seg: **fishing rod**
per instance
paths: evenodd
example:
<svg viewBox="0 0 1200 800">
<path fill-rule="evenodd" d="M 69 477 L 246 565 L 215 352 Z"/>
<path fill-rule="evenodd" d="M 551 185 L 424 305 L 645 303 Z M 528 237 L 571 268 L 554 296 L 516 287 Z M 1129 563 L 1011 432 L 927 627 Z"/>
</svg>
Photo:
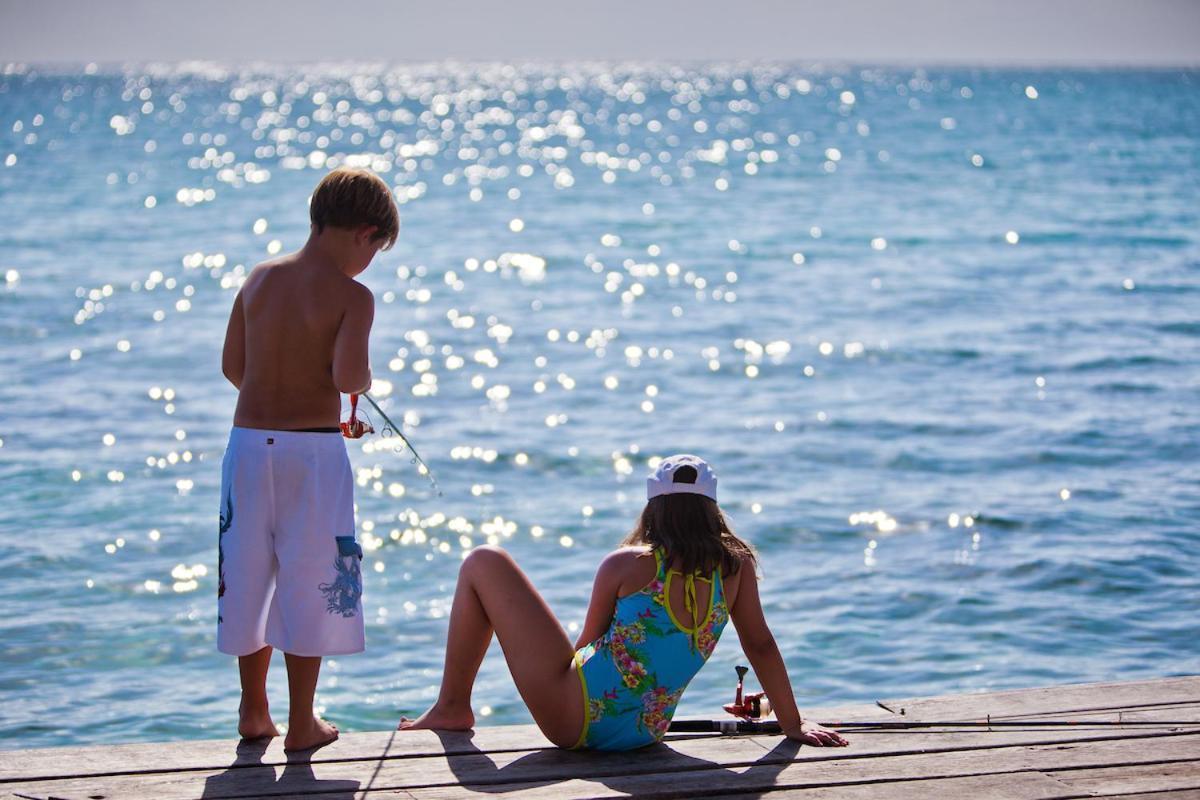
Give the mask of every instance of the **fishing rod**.
<svg viewBox="0 0 1200 800">
<path fill-rule="evenodd" d="M 890 721 L 835 721 L 818 723 L 823 727 L 841 731 L 856 731 L 860 732 L 926 730 L 939 728 L 960 729 L 1007 729 L 1108 727 L 1171 728 L 1200 726 L 1200 720 L 1093 720 L 1081 719 L 1059 720 L 992 720 L 989 714 L 982 720 Z M 668 730 L 675 733 L 719 733 L 723 735 L 753 734 L 778 735 L 783 732 L 778 721 L 761 719 L 772 711 L 765 693 L 744 693 L 744 678 L 748 671 L 747 666 L 735 666 L 738 678 L 734 701 L 722 707 L 737 719 L 707 720 L 672 720 Z M 886 710 L 892 710 L 880 703 L 876 703 Z"/>
<path fill-rule="evenodd" d="M 1181 721 L 1177 720 L 1161 721 L 1120 721 L 1058 720 L 1018 722 L 1012 721 L 971 721 L 949 720 L 922 722 L 849 722 L 833 721 L 817 723 L 823 727 L 841 731 L 855 731 L 859 732 L 934 729 L 938 728 L 1003 729 L 1112 727 L 1117 728 L 1141 727 L 1150 728 L 1200 727 L 1200 721 Z M 733 719 L 729 720 L 679 720 L 670 722 L 669 732 L 689 733 L 704 732 L 727 734 L 750 734 L 777 735 L 783 733 L 778 721 L 765 721 Z"/>
<path fill-rule="evenodd" d="M 916 722 L 839 722 L 821 723 L 827 727 L 846 729 L 870 730 L 874 729 L 891 730 L 923 729 L 934 728 L 996 728 L 1019 729 L 1034 727 L 1046 728 L 1069 727 L 1163 727 L 1200 726 L 1200 721 L 1164 720 L 1061 720 L 995 721 L 989 720 L 955 720 Z"/>
<path fill-rule="evenodd" d="M 369 393 L 350 394 L 351 409 L 349 419 L 339 424 L 345 438 L 357 439 L 369 433 L 375 433 L 375 429 L 368 418 L 364 420 L 358 419 L 358 399 L 361 395 L 382 419 L 385 424 L 380 432 L 384 438 L 390 438 L 393 434 L 399 438 L 400 444 L 392 450 L 400 455 L 406 447 L 411 454 L 410 463 L 418 466 L 418 472 L 427 477 L 439 497 L 443 495 L 438 483 L 431 470 L 407 437 L 403 433 L 400 426 L 393 422 Z"/>
</svg>

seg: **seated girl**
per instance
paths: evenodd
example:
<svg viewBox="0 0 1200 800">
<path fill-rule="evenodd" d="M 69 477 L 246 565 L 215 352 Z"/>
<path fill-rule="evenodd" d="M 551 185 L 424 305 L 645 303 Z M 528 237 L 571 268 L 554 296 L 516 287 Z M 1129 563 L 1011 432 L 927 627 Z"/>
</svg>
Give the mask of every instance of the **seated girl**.
<svg viewBox="0 0 1200 800">
<path fill-rule="evenodd" d="M 717 476 L 700 457 L 679 454 L 662 461 L 647 482 L 648 501 L 633 532 L 599 565 L 583 629 L 574 647 L 538 591 L 509 555 L 497 547 L 479 547 L 462 563 L 451 612 L 443 678 L 437 702 L 416 720 L 402 718 L 399 729 L 466 730 L 475 724 L 470 702 L 474 681 L 494 631 L 499 641 L 520 694 L 545 737 L 559 747 L 626 751 L 662 740 L 684 689 L 710 656 L 729 618 L 733 620 L 744 651 L 772 705 L 784 735 L 815 746 L 844 746 L 848 742 L 836 732 L 801 719 L 780 652 L 766 622 L 760 602 L 753 549 L 732 532 L 716 501 Z"/>
</svg>

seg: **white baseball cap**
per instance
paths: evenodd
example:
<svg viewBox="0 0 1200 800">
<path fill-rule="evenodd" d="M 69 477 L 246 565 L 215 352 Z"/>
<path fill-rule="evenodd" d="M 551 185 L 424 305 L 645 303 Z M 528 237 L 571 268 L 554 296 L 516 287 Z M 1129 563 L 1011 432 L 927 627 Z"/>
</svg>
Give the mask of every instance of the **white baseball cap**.
<svg viewBox="0 0 1200 800">
<path fill-rule="evenodd" d="M 666 458 L 661 461 L 652 475 L 647 477 L 647 498 L 651 499 L 659 495 L 688 493 L 702 495 L 717 501 L 717 476 L 708 464 L 698 456 L 687 454 L 678 454 Z M 673 481 L 676 470 L 686 466 L 694 468 L 698 476 L 694 483 Z"/>
</svg>

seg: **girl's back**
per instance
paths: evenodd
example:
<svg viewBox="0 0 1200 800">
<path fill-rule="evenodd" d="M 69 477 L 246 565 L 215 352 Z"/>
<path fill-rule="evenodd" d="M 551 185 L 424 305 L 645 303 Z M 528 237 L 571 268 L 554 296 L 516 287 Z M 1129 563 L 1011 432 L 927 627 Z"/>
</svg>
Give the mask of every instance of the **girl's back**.
<svg viewBox="0 0 1200 800">
<path fill-rule="evenodd" d="M 729 609 L 736 594 L 739 573 L 723 577 L 720 572 L 686 574 L 668 566 L 665 553 L 661 548 L 631 547 L 616 552 L 606 560 L 619 586 L 612 619 L 606 631 L 575 654 L 585 705 L 585 721 L 577 746 L 613 750 L 625 750 L 659 741 L 665 733 L 684 689 L 710 656 L 729 618 Z"/>
<path fill-rule="evenodd" d="M 621 559 L 621 574 L 619 580 L 618 599 L 633 594 L 645 588 L 655 579 L 658 569 L 658 561 L 655 557 L 653 547 L 645 545 L 623 547 L 609 556 Z M 669 586 L 670 607 L 677 620 L 684 626 L 692 626 L 694 622 L 685 600 L 686 582 L 676 573 Z M 740 571 L 721 574 L 721 583 L 727 606 L 733 607 L 742 575 Z M 709 574 L 695 582 L 696 598 L 701 609 L 708 606 L 712 586 Z M 671 572 L 680 573 L 680 561 L 673 558 L 670 568 Z"/>
</svg>

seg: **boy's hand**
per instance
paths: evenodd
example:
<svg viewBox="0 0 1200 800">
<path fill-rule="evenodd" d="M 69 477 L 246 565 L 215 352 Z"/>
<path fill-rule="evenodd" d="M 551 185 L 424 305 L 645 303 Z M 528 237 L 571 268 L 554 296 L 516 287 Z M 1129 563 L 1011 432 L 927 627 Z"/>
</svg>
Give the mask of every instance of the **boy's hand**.
<svg viewBox="0 0 1200 800">
<path fill-rule="evenodd" d="M 823 727 L 815 723 L 809 722 L 804 722 L 797 726 L 783 731 L 787 737 L 805 744 L 820 747 L 839 747 L 846 746 L 850 743 L 835 731 Z"/>
<path fill-rule="evenodd" d="M 366 434 L 375 432 L 375 430 L 368 422 L 361 420 L 356 420 L 352 421 L 344 421 L 339 424 L 344 438 L 355 439 L 361 438 Z"/>
</svg>

